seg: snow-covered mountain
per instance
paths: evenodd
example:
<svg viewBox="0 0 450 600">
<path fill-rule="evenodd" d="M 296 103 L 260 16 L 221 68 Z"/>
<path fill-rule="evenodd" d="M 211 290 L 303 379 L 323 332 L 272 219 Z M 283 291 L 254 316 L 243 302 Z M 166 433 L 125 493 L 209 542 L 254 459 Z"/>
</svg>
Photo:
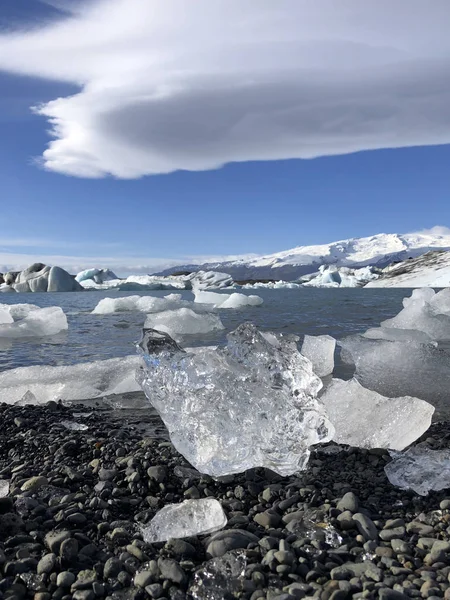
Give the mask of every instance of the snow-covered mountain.
<svg viewBox="0 0 450 600">
<path fill-rule="evenodd" d="M 289 250 L 250 259 L 243 259 L 198 265 L 182 265 L 163 272 L 162 274 L 169 274 L 179 271 L 216 270 L 229 273 L 236 281 L 254 279 L 294 280 L 303 275 L 316 272 L 321 265 L 332 265 L 354 267 L 374 265 L 382 269 L 391 263 L 417 257 L 431 250 L 450 250 L 450 234 L 437 228 L 423 233 L 397 234 L 379 234 L 369 237 L 348 239 L 322 245 L 302 246 Z"/>
<path fill-rule="evenodd" d="M 378 279 L 369 282 L 365 287 L 450 287 L 450 252 L 442 251 L 430 251 L 418 257 L 388 266 L 383 270 Z"/>
</svg>

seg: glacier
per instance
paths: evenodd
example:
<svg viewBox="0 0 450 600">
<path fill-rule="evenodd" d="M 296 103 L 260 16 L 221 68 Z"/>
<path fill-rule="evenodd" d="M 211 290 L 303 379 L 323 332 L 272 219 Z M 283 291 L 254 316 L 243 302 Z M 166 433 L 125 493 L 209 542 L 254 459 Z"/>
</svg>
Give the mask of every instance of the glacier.
<svg viewBox="0 0 450 600">
<path fill-rule="evenodd" d="M 228 335 L 226 347 L 214 349 L 203 348 L 194 354 L 183 351 L 169 335 L 150 329 L 145 329 L 138 349 L 142 359 L 142 370 L 138 371 L 138 380 L 151 404 L 155 407 L 166 425 L 175 448 L 199 471 L 215 477 L 242 472 L 253 467 L 264 466 L 286 477 L 305 468 L 309 458 L 311 445 L 333 439 L 334 430 L 317 398 L 322 382 L 313 372 L 312 363 L 298 352 L 295 336 L 272 335 L 264 337 L 252 324 L 244 324 Z"/>
</svg>

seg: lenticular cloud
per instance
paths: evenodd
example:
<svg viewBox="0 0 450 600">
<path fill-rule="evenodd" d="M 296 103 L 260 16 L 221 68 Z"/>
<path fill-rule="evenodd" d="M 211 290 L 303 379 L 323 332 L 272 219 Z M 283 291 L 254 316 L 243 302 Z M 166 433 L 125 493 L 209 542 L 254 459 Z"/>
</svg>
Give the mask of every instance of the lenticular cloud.
<svg viewBox="0 0 450 600">
<path fill-rule="evenodd" d="M 79 84 L 79 92 L 34 108 L 51 123 L 54 137 L 41 158 L 46 169 L 83 177 L 117 176 L 124 179 L 177 170 L 206 170 L 234 161 L 309 158 L 378 148 L 449 143 L 450 139 L 450 81 L 447 76 L 450 65 L 450 40 L 445 29 L 450 17 L 450 5 L 447 0 L 345 0 L 320 0 L 195 0 L 93 0 L 58 21 L 33 30 L 0 34 L 0 70 Z"/>
</svg>

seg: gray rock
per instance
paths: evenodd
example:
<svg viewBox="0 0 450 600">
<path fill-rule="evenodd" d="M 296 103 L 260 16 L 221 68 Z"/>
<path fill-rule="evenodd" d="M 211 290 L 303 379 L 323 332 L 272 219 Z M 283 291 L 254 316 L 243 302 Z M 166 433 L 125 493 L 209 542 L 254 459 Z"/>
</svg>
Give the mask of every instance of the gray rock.
<svg viewBox="0 0 450 600">
<path fill-rule="evenodd" d="M 206 551 L 208 555 L 214 558 L 222 556 L 230 550 L 239 549 L 245 549 L 251 543 L 257 543 L 258 539 L 255 535 L 245 530 L 234 529 L 230 530 L 220 531 L 209 538 Z"/>
<path fill-rule="evenodd" d="M 57 557 L 54 553 L 50 553 L 43 556 L 39 562 L 37 566 L 37 574 L 39 575 L 51 573 L 54 570 L 57 563 Z"/>
<path fill-rule="evenodd" d="M 394 527 L 396 528 L 387 529 L 383 529 L 383 530 L 379 532 L 379 537 L 384 541 L 390 541 L 394 539 L 401 539 L 405 536 L 406 532 L 406 531 L 405 527 Z"/>
<path fill-rule="evenodd" d="M 145 588 L 150 584 L 152 583 L 153 577 L 152 573 L 150 571 L 144 570 L 136 573 L 134 577 L 134 584 L 139 587 L 141 588 Z"/>
<path fill-rule="evenodd" d="M 44 539 L 44 543 L 50 551 L 56 554 L 59 554 L 61 545 L 64 541 L 70 539 L 71 535 L 69 531 L 51 531 L 47 533 Z"/>
<path fill-rule="evenodd" d="M 97 574 L 95 570 L 86 569 L 88 570 L 83 570 L 78 573 L 76 581 L 73 584 L 71 590 L 84 590 L 90 588 L 97 579 Z"/>
<path fill-rule="evenodd" d="M 59 552 L 60 556 L 62 560 L 68 563 L 72 562 L 73 560 L 77 558 L 78 554 L 79 545 L 77 540 L 73 538 L 69 538 L 64 540 L 61 544 Z"/>
<path fill-rule="evenodd" d="M 98 475 L 101 482 L 112 481 L 117 475 L 117 470 L 115 469 L 110 469 L 100 468 Z"/>
<path fill-rule="evenodd" d="M 63 571 L 58 574 L 56 582 L 57 586 L 64 588 L 70 588 L 75 581 L 76 580 L 76 576 L 72 573 L 68 571 Z"/>
<path fill-rule="evenodd" d="M 167 477 L 167 469 L 165 466 L 161 465 L 158 465 L 150 467 L 147 470 L 147 474 L 149 478 L 157 483 L 161 483 L 165 481 Z"/>
<path fill-rule="evenodd" d="M 105 579 L 114 578 L 118 575 L 119 572 L 123 570 L 124 566 L 122 561 L 114 557 L 107 560 L 104 566 L 103 576 Z"/>
<path fill-rule="evenodd" d="M 378 596 L 380 600 L 409 600 L 409 596 L 398 591 L 393 590 L 388 588 L 382 588 L 379 590 L 379 594 Z"/>
<path fill-rule="evenodd" d="M 25 492 L 26 491 L 35 491 L 41 487 L 45 485 L 48 485 L 48 481 L 46 477 L 40 476 L 36 476 L 29 479 L 21 486 L 21 490 Z"/>
<path fill-rule="evenodd" d="M 361 513 L 357 513 L 353 515 L 353 519 L 360 534 L 367 540 L 374 540 L 378 539 L 378 531 L 375 525 L 371 519 L 365 515 Z"/>
<path fill-rule="evenodd" d="M 180 585 L 185 583 L 187 578 L 184 571 L 176 561 L 172 559 L 159 558 L 157 563 L 161 574 L 162 578 L 173 582 Z"/>
<path fill-rule="evenodd" d="M 276 513 L 268 511 L 257 513 L 254 517 L 254 521 L 260 525 L 265 528 L 270 528 L 277 527 L 281 521 L 281 516 Z"/>
<path fill-rule="evenodd" d="M 164 590 L 162 586 L 158 583 L 154 583 L 147 586 L 146 586 L 145 590 L 148 595 L 152 598 L 156 599 L 162 597 L 163 595 Z"/>
<path fill-rule="evenodd" d="M 337 508 L 342 511 L 349 511 L 353 513 L 357 513 L 359 509 L 359 500 L 353 492 L 347 492 L 341 499 L 337 504 Z"/>
</svg>

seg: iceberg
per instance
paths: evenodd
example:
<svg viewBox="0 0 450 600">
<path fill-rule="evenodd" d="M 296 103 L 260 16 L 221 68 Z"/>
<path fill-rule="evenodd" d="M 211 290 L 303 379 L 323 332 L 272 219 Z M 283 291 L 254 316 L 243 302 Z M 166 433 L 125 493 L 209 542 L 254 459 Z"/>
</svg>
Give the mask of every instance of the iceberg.
<svg viewBox="0 0 450 600">
<path fill-rule="evenodd" d="M 84 289 L 91 290 L 131 291 L 177 290 L 191 289 L 191 283 L 187 281 L 184 277 L 162 277 L 147 275 L 132 275 L 123 279 L 118 278 L 112 279 L 103 276 L 90 278 L 83 278 L 80 283 Z M 84 272 L 82 272 L 76 277 L 85 277 Z"/>
<path fill-rule="evenodd" d="M 376 268 L 369 266 L 352 269 L 352 268 L 334 265 L 320 265 L 318 273 L 308 275 L 301 279 L 304 286 L 315 287 L 361 287 L 370 281 L 378 278 L 379 276 Z"/>
<path fill-rule="evenodd" d="M 5 274 L 4 278 L 6 283 L 15 289 L 16 292 L 61 292 L 82 291 L 83 289 L 79 283 L 68 272 L 61 268 L 56 266 L 52 267 L 39 263 L 35 263 L 26 269 L 20 272 L 12 272 Z"/>
<path fill-rule="evenodd" d="M 68 325 L 66 316 L 60 307 L 49 307 L 45 308 L 37 308 L 28 312 L 24 317 L 12 322 L 0 324 L 0 337 L 7 338 L 16 339 L 32 337 L 40 337 L 51 336 L 68 329 Z"/>
<path fill-rule="evenodd" d="M 91 268 L 92 269 L 87 269 L 77 274 L 75 278 L 78 283 L 82 283 L 84 281 L 91 280 L 98 284 L 102 284 L 107 281 L 114 280 L 118 279 L 114 272 L 109 269 L 105 269 Z"/>
<path fill-rule="evenodd" d="M 409 449 L 403 453 L 392 453 L 393 460 L 385 466 L 385 472 L 391 484 L 402 489 L 411 489 L 420 495 L 425 496 L 432 490 L 439 491 L 450 487 L 450 450 L 433 450 L 419 445 Z"/>
<path fill-rule="evenodd" d="M 149 314 L 145 322 L 144 328 L 149 329 L 155 329 L 170 334 L 172 337 L 180 335 L 205 334 L 215 331 L 225 329 L 219 316 L 210 313 L 204 314 L 199 314 L 188 308 L 180 308 L 175 310 L 168 310 L 153 314 Z"/>
<path fill-rule="evenodd" d="M 186 276 L 185 280 L 191 282 L 192 289 L 202 290 L 215 288 L 217 289 L 233 287 L 234 283 L 233 279 L 229 274 L 215 271 L 198 271 Z"/>
<path fill-rule="evenodd" d="M 182 301 L 180 295 L 171 294 L 163 298 L 148 296 L 131 296 L 119 298 L 105 298 L 100 300 L 92 312 L 92 314 L 110 314 L 118 312 L 137 311 L 147 313 L 154 313 L 162 311 L 172 310 L 184 306 L 189 306 L 193 304 L 186 301 Z"/>
<path fill-rule="evenodd" d="M 320 377 L 324 377 L 332 373 L 334 369 L 334 354 L 336 346 L 336 340 L 332 337 L 328 335 L 313 336 L 305 335 L 304 338 L 301 350 L 301 354 L 310 360 L 313 366 L 313 371 Z"/>
<path fill-rule="evenodd" d="M 298 289 L 302 287 L 302 284 L 298 283 L 279 280 L 281 281 L 265 282 L 261 282 L 247 283 L 242 285 L 242 289 Z"/>
<path fill-rule="evenodd" d="M 339 379 L 333 379 L 320 398 L 335 429 L 334 441 L 339 444 L 343 444 L 363 448 L 387 448 L 397 450 L 402 450 L 420 437 L 430 427 L 433 414 L 435 409 L 432 405 L 420 399 L 411 397 L 387 398 L 373 391 L 363 388 L 357 380 L 344 381 Z"/>
<path fill-rule="evenodd" d="M 144 541 L 148 543 L 162 542 L 171 539 L 178 539 L 207 534 L 217 531 L 225 527 L 227 523 L 227 519 L 221 505 L 216 499 L 210 498 L 197 499 L 187 500 L 179 504 L 169 504 L 165 506 L 157 513 L 148 526 L 142 528 L 142 533 Z"/>
<path fill-rule="evenodd" d="M 408 301 L 402 311 L 398 315 L 391 319 L 386 320 L 381 323 L 381 327 L 418 330 L 426 333 L 434 340 L 450 340 L 450 315 L 436 314 L 432 309 L 429 303 L 421 298 L 416 299 L 412 297 Z"/>
<path fill-rule="evenodd" d="M 239 308 L 247 306 L 258 306 L 263 304 L 263 299 L 255 295 L 247 295 L 239 293 L 223 294 L 215 292 L 211 292 L 194 290 L 194 303 L 209 304 L 213 304 L 215 308 Z"/>
<path fill-rule="evenodd" d="M 0 293 L 6 293 L 11 292 L 15 293 L 15 289 L 12 286 L 5 283 L 1 283 L 3 284 L 0 284 Z"/>
<path fill-rule="evenodd" d="M 69 401 L 84 400 L 102 397 L 106 395 L 120 394 L 139 391 L 140 387 L 136 381 L 135 376 L 139 363 L 139 358 L 134 355 L 121 358 L 117 358 L 77 364 L 68 366 L 41 366 L 21 367 L 0 372 L 0 402 L 11 404 L 20 403 L 24 397 L 32 403 L 40 404 L 58 400 Z"/>
<path fill-rule="evenodd" d="M 148 399 L 158 412 L 166 425 L 175 448 L 199 471 L 215 477 L 242 472 L 253 467 L 266 467 L 285 477 L 305 468 L 309 458 L 311 445 L 332 439 L 334 430 L 316 396 L 322 385 L 321 381 L 313 372 L 312 363 L 298 352 L 295 336 L 274 335 L 265 338 L 252 324 L 244 324 L 228 335 L 226 347 L 214 349 L 203 348 L 193 355 L 181 349 L 169 335 L 152 329 L 145 329 L 139 346 L 143 367 L 138 373 L 138 379 Z"/>
</svg>

